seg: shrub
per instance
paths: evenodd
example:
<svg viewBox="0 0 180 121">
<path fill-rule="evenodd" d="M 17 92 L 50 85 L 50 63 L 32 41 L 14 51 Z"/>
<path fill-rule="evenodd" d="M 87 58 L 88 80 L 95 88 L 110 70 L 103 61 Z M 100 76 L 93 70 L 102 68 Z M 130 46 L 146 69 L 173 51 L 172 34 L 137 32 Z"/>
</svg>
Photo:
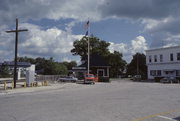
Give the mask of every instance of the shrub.
<svg viewBox="0 0 180 121">
<path fill-rule="evenodd" d="M 155 82 L 160 82 L 160 80 L 164 77 L 155 77 L 154 80 L 155 78 Z"/>
<path fill-rule="evenodd" d="M 180 77 L 176 77 L 176 79 L 180 81 Z"/>
<path fill-rule="evenodd" d="M 99 77 L 99 80 L 97 81 L 102 82 L 110 82 L 110 81 L 109 77 Z"/>
</svg>

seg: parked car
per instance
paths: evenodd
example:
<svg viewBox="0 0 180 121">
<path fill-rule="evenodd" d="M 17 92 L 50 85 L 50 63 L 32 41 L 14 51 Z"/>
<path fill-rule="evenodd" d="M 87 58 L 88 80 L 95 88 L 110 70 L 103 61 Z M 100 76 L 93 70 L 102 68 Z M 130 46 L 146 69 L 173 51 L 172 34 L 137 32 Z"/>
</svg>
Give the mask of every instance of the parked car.
<svg viewBox="0 0 180 121">
<path fill-rule="evenodd" d="M 72 76 L 64 76 L 66 77 L 62 77 L 58 79 L 59 81 L 64 82 L 76 82 L 78 79 Z"/>
<path fill-rule="evenodd" d="M 141 79 L 141 75 L 134 75 L 133 78 L 134 81 L 140 81 Z"/>
<path fill-rule="evenodd" d="M 85 84 L 95 84 L 95 79 L 96 79 L 94 75 L 92 74 L 85 74 L 84 81 Z"/>
<path fill-rule="evenodd" d="M 161 79 L 160 82 L 163 83 L 178 83 L 178 80 L 174 77 L 165 77 Z"/>
</svg>

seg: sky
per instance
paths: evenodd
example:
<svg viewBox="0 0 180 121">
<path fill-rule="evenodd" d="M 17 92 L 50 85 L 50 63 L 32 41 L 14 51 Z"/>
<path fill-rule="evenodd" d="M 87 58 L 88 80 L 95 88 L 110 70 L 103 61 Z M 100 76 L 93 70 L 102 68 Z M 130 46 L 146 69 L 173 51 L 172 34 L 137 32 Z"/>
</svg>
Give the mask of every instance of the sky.
<svg viewBox="0 0 180 121">
<path fill-rule="evenodd" d="M 102 40 L 110 43 L 109 49 L 111 52 L 118 51 L 122 53 L 124 58 L 127 62 L 131 62 L 132 56 L 135 52 L 145 53 L 145 50 L 155 48 L 174 46 L 180 45 L 180 0 L 0 0 L 0 61 L 12 61 L 14 57 L 15 35 L 14 33 L 7 33 L 4 31 L 15 29 L 15 21 L 17 17 L 19 20 L 19 29 L 28 29 L 28 32 L 23 32 L 19 33 L 18 56 L 23 57 L 25 56 L 34 58 L 39 57 L 43 57 L 48 58 L 53 57 L 57 61 L 80 61 L 80 56 L 74 56 L 69 52 L 73 47 L 73 42 L 82 38 L 87 30 L 84 29 L 84 25 L 89 19 L 90 23 L 90 33 Z"/>
</svg>

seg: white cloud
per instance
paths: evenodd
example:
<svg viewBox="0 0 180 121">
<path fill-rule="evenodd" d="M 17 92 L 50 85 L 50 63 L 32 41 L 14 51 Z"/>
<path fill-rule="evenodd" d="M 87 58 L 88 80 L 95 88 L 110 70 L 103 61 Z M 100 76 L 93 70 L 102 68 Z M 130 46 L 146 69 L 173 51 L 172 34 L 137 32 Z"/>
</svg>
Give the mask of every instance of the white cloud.
<svg viewBox="0 0 180 121">
<path fill-rule="evenodd" d="M 133 40 L 131 42 L 132 49 L 132 53 L 134 53 L 134 54 L 138 52 L 143 53 L 145 53 L 145 49 L 146 51 L 148 49 L 146 41 L 144 37 L 143 36 L 139 36 L 137 37 Z"/>
<path fill-rule="evenodd" d="M 5 58 L 13 58 L 14 40 L 14 34 L 8 34 L 4 32 L 9 29 L 10 23 L 14 23 L 14 19 L 17 18 L 26 23 L 26 24 L 21 25 L 21 27 L 29 28 L 29 32 L 20 34 L 19 49 L 19 55 L 42 56 L 53 56 L 59 59 L 65 57 L 72 47 L 73 40 L 78 39 L 83 35 L 72 35 L 72 28 L 77 22 L 82 21 L 86 21 L 89 17 L 91 21 L 99 21 L 108 18 L 114 18 L 119 19 L 126 18 L 126 20 L 141 21 L 141 24 L 144 25 L 144 32 L 152 35 L 152 43 L 153 47 L 158 46 L 163 46 L 162 41 L 164 41 L 166 45 L 176 45 L 180 43 L 180 13 L 179 1 L 173 0 L 136 0 L 136 2 L 132 2 L 132 0 L 52 0 L 0 0 L 0 17 L 1 15 L 0 24 L 0 51 L 1 55 Z M 141 36 L 140 36 L 131 41 L 131 45 L 126 44 L 122 43 L 111 43 L 110 49 L 111 51 L 116 50 L 127 54 L 129 53 L 133 54 L 137 51 L 142 53 L 147 47 L 146 40 Z M 40 20 L 44 18 L 54 20 L 66 19 L 66 18 L 74 20 L 65 26 L 65 31 L 55 27 L 52 27 L 43 30 L 40 26 L 29 24 L 26 22 L 29 20 Z"/>
<path fill-rule="evenodd" d="M 6 23 L 11 21 L 16 18 L 19 18 L 25 20 L 25 21 L 30 19 L 35 20 L 39 20 L 43 18 L 46 18 L 56 20 L 68 18 L 74 19 L 80 21 L 84 21 L 88 19 L 89 18 L 92 20 L 100 20 L 101 16 L 100 10 L 99 12 L 98 9 L 99 3 L 100 5 L 102 1 L 92 0 L 86 1 L 88 0 L 52 0 L 54 1 L 48 0 L 6 0 L 4 1 L 0 1 L 0 17 L 1 15 L 0 23 Z"/>
<path fill-rule="evenodd" d="M 65 59 L 62 58 L 75 59 L 79 59 L 76 57 L 71 57 L 71 55 L 70 51 L 73 47 L 73 41 L 74 41 L 81 38 L 83 36 L 81 35 L 73 35 L 70 33 L 59 29 L 55 27 L 44 30 L 39 27 L 39 26 L 26 23 L 22 24 L 21 25 L 22 28 L 27 28 L 30 30 L 27 32 L 20 33 L 19 42 L 19 56 L 42 57 L 53 57 L 57 60 L 61 61 Z M 4 59 L 13 59 L 14 55 L 13 56 L 14 51 L 14 47 L 7 49 L 5 48 L 8 48 L 8 45 L 14 46 L 14 44 L 11 44 L 15 41 L 14 38 L 15 34 L 10 35 L 6 33 L 4 33 L 0 36 L 4 38 L 0 40 L 0 50 L 1 56 L 3 52 Z M 10 56 L 5 56 L 8 55 Z"/>
<path fill-rule="evenodd" d="M 148 48 L 146 41 L 146 40 L 143 36 L 139 36 L 135 38 L 136 39 L 131 40 L 131 44 L 120 43 L 116 43 L 110 42 L 110 46 L 109 48 L 111 52 L 116 51 L 118 51 L 123 54 L 123 58 L 128 62 L 130 62 L 132 58 L 132 54 L 133 55 L 138 52 L 140 53 L 144 53 L 145 55 L 145 50 L 149 49 Z"/>
<path fill-rule="evenodd" d="M 116 43 L 110 42 L 110 47 L 109 48 L 110 52 L 114 52 L 114 50 L 118 51 L 122 53 L 127 53 L 127 49 L 128 47 L 126 44 L 122 43 Z"/>
</svg>

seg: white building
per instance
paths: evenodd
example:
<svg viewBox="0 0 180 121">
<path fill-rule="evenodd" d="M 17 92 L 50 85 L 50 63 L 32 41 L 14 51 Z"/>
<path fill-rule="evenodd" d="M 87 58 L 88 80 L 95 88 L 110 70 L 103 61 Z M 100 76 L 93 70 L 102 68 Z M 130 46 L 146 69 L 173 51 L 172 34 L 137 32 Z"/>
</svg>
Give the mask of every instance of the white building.
<svg viewBox="0 0 180 121">
<path fill-rule="evenodd" d="M 162 48 L 147 50 L 146 53 L 146 63 L 148 67 L 148 79 L 154 79 L 156 77 L 180 77 L 180 46 L 177 46 L 173 47 Z"/>
</svg>

